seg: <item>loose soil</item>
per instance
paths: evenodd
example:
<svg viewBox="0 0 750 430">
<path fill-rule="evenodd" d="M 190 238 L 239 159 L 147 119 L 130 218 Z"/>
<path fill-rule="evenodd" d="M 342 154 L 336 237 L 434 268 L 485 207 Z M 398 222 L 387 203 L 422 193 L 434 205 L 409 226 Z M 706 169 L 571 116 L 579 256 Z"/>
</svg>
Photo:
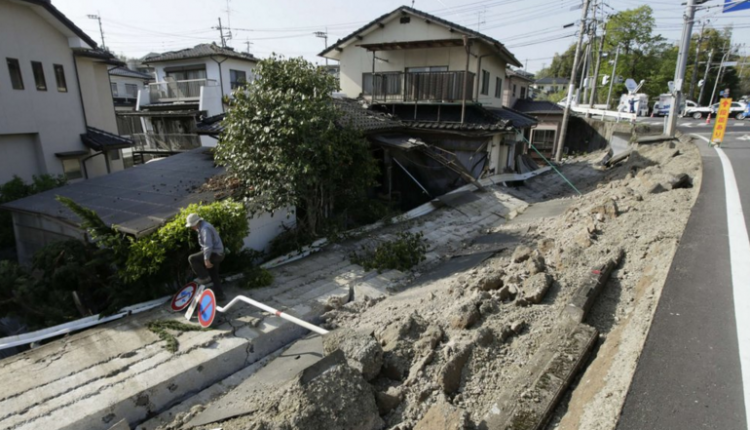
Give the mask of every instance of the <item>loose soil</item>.
<svg viewBox="0 0 750 430">
<path fill-rule="evenodd" d="M 417 280 L 384 299 L 355 301 L 325 314 L 325 326 L 346 333 L 326 342 L 326 348 L 343 350 L 349 364 L 338 364 L 310 383 L 297 379 L 246 401 L 259 405 L 254 413 L 206 427 L 225 429 L 392 429 L 478 429 L 500 394 L 508 390 L 560 319 L 560 313 L 585 275 L 613 251 L 621 247 L 626 255 L 584 321 L 599 330 L 601 341 L 584 373 L 563 399 L 547 428 L 552 429 L 614 429 L 673 257 L 699 189 L 702 169 L 698 150 L 687 141 L 638 146 L 629 159 L 606 171 L 594 168 L 603 151 L 566 161 L 561 170 L 582 193 L 581 197 L 557 175 L 547 174 L 514 188 L 497 188 L 531 204 L 556 199 L 548 216 L 539 216 L 534 206 L 503 225 L 484 232 L 488 239 L 502 236 L 512 244 L 471 269 L 432 281 Z M 464 256 L 483 250 L 476 239 L 457 251 Z"/>
</svg>

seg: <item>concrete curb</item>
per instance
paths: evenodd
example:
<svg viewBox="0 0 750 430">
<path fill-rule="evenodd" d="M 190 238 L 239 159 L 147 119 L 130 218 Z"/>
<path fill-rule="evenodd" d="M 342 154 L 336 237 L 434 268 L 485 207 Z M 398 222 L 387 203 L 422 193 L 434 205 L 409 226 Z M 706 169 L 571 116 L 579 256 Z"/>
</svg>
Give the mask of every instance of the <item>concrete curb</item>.
<svg viewBox="0 0 750 430">
<path fill-rule="evenodd" d="M 566 390 L 584 366 L 598 339 L 598 333 L 596 329 L 581 322 L 624 254 L 622 249 L 618 249 L 609 255 L 605 262 L 595 267 L 582 281 L 572 299 L 561 313 L 561 322 L 547 337 L 543 348 L 533 356 L 511 388 L 501 394 L 479 426 L 480 430 L 539 430 L 543 429 Z"/>
</svg>

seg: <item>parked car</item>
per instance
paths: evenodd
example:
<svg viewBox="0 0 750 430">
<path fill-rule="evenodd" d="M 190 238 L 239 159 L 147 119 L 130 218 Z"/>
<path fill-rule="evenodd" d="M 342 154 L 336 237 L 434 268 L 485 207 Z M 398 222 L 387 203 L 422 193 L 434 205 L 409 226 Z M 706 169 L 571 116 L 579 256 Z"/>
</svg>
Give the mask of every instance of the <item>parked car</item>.
<svg viewBox="0 0 750 430">
<path fill-rule="evenodd" d="M 696 107 L 687 109 L 684 116 L 690 116 L 696 119 L 699 119 L 705 117 L 710 113 L 712 116 L 716 115 L 720 102 L 706 107 Z M 732 102 L 729 116 L 738 119 L 744 119 L 747 105 L 741 102 Z"/>
<path fill-rule="evenodd" d="M 664 116 L 668 115 L 671 105 L 672 96 L 669 94 L 663 94 L 659 96 L 659 99 L 654 103 L 653 112 L 652 110 L 654 116 Z M 681 110 L 684 116 L 687 109 L 698 107 L 698 104 L 695 102 L 690 100 L 686 100 Z"/>
</svg>

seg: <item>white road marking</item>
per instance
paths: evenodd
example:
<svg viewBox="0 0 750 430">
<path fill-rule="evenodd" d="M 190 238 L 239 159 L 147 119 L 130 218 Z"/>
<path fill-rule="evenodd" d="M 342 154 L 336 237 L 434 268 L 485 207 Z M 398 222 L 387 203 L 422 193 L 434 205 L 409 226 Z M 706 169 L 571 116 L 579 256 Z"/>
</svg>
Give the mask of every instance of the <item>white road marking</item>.
<svg viewBox="0 0 750 430">
<path fill-rule="evenodd" d="M 744 135 L 742 136 L 737 138 L 737 140 L 743 140 L 750 141 L 750 135 Z"/>
<path fill-rule="evenodd" d="M 725 184 L 727 215 L 731 270 L 736 324 L 744 395 L 745 407 L 748 429 L 750 429 L 750 242 L 741 203 L 738 187 L 731 162 L 721 148 L 715 147 L 722 164 Z M 708 138 L 698 135 L 692 134 L 708 142 Z"/>
</svg>

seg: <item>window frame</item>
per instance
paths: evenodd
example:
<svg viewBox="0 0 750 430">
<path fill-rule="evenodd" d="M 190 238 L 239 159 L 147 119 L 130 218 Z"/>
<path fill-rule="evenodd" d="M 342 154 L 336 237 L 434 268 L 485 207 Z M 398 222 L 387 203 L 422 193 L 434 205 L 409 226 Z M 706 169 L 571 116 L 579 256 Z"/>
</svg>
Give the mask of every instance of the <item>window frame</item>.
<svg viewBox="0 0 750 430">
<path fill-rule="evenodd" d="M 118 86 L 116 82 L 110 82 L 110 87 L 112 95 L 115 98 L 119 98 L 119 90 Z"/>
<path fill-rule="evenodd" d="M 84 179 L 83 170 L 82 164 L 80 158 L 62 158 L 61 161 L 63 169 L 63 174 L 68 181 L 73 181 L 81 179 Z M 76 170 L 68 170 L 66 167 L 66 162 L 76 162 L 78 165 L 77 176 L 70 177 L 71 173 L 75 174 Z"/>
<path fill-rule="evenodd" d="M 235 89 L 243 85 L 247 84 L 247 72 L 242 70 L 229 69 L 230 75 L 230 88 Z M 242 74 L 243 76 L 238 79 L 237 74 Z M 234 78 L 233 76 L 234 73 Z"/>
<path fill-rule="evenodd" d="M 34 78 L 35 84 L 37 91 L 47 91 L 48 89 L 46 82 L 46 78 L 44 74 L 43 66 L 42 62 L 38 61 L 31 61 L 32 70 L 32 74 Z M 39 84 L 41 80 L 41 85 Z"/>
<path fill-rule="evenodd" d="M 19 60 L 15 58 L 10 58 L 6 57 L 6 62 L 8 69 L 11 82 L 11 87 L 16 90 L 24 90 L 25 88 L 21 69 Z M 17 79 L 17 83 L 14 79 L 14 75 Z"/>
<path fill-rule="evenodd" d="M 482 68 L 481 72 L 482 76 L 480 92 L 481 95 L 489 95 L 489 86 L 491 77 L 490 72 Z"/>
<path fill-rule="evenodd" d="M 502 98 L 502 94 L 503 90 L 502 86 L 503 84 L 503 80 L 500 76 L 496 77 L 496 85 L 494 97 L 497 98 Z"/>
<path fill-rule="evenodd" d="M 125 90 L 125 97 L 128 98 L 137 98 L 138 92 L 138 85 L 136 84 L 130 83 L 126 83 L 124 84 Z M 129 92 L 129 88 L 134 90 L 132 94 Z"/>
<path fill-rule="evenodd" d="M 513 84 L 512 87 L 512 96 L 515 97 L 516 97 L 517 91 L 517 84 Z"/>
<path fill-rule="evenodd" d="M 53 69 L 56 81 L 57 88 L 58 92 L 68 92 L 68 88 L 63 65 L 57 64 L 53 64 Z"/>
</svg>

